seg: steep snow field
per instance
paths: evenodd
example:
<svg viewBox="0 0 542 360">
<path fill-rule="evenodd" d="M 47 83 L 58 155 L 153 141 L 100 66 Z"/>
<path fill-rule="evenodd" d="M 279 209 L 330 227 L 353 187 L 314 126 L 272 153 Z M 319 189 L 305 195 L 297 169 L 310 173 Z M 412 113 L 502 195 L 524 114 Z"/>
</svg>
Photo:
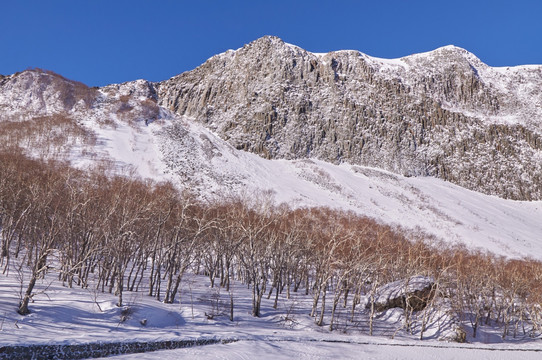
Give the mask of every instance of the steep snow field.
<svg viewBox="0 0 542 360">
<path fill-rule="evenodd" d="M 334 208 L 348 210 L 374 218 L 384 223 L 399 225 L 414 232 L 418 230 L 447 242 L 460 243 L 508 257 L 532 257 L 542 260 L 542 201 L 527 202 L 507 200 L 474 192 L 444 181 L 429 177 L 406 177 L 378 169 L 346 164 L 336 165 L 317 160 L 267 160 L 253 154 L 237 150 L 216 136 L 210 131 L 186 118 L 176 119 L 170 116 L 145 126 L 130 126 L 119 124 L 115 131 L 93 126 L 103 146 L 103 151 L 120 166 L 129 166 L 142 176 L 161 180 L 166 179 L 191 189 L 207 199 L 220 198 L 230 195 L 243 195 L 261 197 L 272 197 L 277 202 L 285 202 L 294 207 L 313 206 L 328 206 Z"/>
</svg>

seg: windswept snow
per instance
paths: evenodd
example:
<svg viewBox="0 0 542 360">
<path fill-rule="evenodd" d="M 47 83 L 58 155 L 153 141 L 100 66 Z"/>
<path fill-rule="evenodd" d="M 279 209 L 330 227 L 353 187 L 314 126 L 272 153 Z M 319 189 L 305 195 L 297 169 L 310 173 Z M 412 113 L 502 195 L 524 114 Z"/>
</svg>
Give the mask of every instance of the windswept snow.
<svg viewBox="0 0 542 360">
<path fill-rule="evenodd" d="M 396 331 L 401 325 L 402 310 L 391 309 L 379 315 L 375 321 L 376 337 L 359 330 L 368 326 L 362 322 L 346 330 L 330 332 L 327 327 L 318 327 L 309 315 L 312 298 L 301 293 L 292 293 L 291 299 L 281 296 L 278 308 L 272 309 L 273 299 L 263 298 L 261 318 L 253 318 L 250 313 L 251 305 L 250 288 L 235 282 L 232 290 L 236 300 L 234 322 L 229 321 L 227 314 L 219 314 L 229 302 L 229 293 L 219 288 L 210 288 L 208 277 L 188 274 L 184 277 L 179 303 L 166 304 L 146 295 L 145 291 L 125 293 L 126 304 L 122 309 L 115 306 L 116 296 L 98 290 L 62 287 L 54 271 L 38 282 L 36 300 L 31 306 L 32 313 L 24 317 L 15 312 L 20 289 L 19 276 L 24 275 L 12 269 L 8 276 L 0 276 L 0 347 L 20 345 L 23 338 L 25 345 L 108 343 L 122 343 L 208 339 L 234 340 L 230 343 L 200 346 L 189 348 L 118 356 L 117 359 L 162 359 L 166 358 L 237 359 L 257 358 L 266 359 L 288 359 L 294 357 L 317 359 L 333 358 L 356 359 L 365 357 L 383 359 L 457 359 L 478 357 L 484 359 L 538 359 L 541 351 L 538 340 L 523 337 L 502 342 L 497 329 L 487 326 L 480 328 L 478 338 L 469 338 L 469 345 L 435 340 L 447 330 L 446 324 L 439 325 L 435 336 L 422 341 Z M 214 319 L 207 319 L 205 312 L 219 311 Z M 349 315 L 342 313 L 342 320 Z"/>
<path fill-rule="evenodd" d="M 124 168 L 129 171 L 134 171 L 139 176 L 156 180 L 169 180 L 165 173 L 165 169 L 159 158 L 159 152 L 153 136 L 151 128 L 144 126 L 132 126 L 121 121 L 116 121 L 114 127 L 108 126 L 95 126 L 95 124 L 87 123 L 96 134 L 97 140 L 100 144 L 99 150 L 101 151 L 100 157 L 113 160 L 118 167 Z M 76 163 L 82 159 L 76 157 L 72 159 Z M 156 125 L 152 127 L 157 127 L 160 125 Z"/>
<path fill-rule="evenodd" d="M 446 242 L 459 243 L 509 257 L 532 257 L 542 260 L 542 201 L 527 202 L 508 200 L 475 192 L 432 177 L 406 177 L 379 169 L 347 164 L 336 165 L 315 159 L 295 160 L 268 160 L 247 152 L 237 150 L 207 129 L 188 118 L 177 118 L 170 114 L 159 121 L 145 125 L 141 123 L 129 125 L 118 120 L 113 128 L 91 125 L 99 140 L 102 153 L 121 168 L 129 168 L 142 177 L 172 181 L 181 187 L 187 187 L 209 200 L 238 195 L 272 197 L 277 203 L 287 203 L 294 207 L 323 206 L 353 211 L 376 219 L 381 222 L 398 225 L 415 232 L 419 230 Z"/>
<path fill-rule="evenodd" d="M 168 176 L 176 178 L 180 185 L 188 186 L 206 199 L 221 198 L 226 194 L 258 196 L 273 196 L 275 201 L 287 203 L 294 207 L 323 206 L 348 210 L 374 218 L 384 223 L 395 224 L 414 231 L 419 230 L 448 242 L 463 243 L 470 247 L 490 251 L 502 256 L 542 258 L 542 201 L 525 202 L 508 200 L 471 191 L 438 179 L 427 177 L 406 177 L 378 169 L 346 164 L 336 165 L 317 160 L 267 160 L 253 154 L 237 150 L 207 129 L 186 118 L 169 125 L 150 124 L 148 136 L 153 136 L 152 127 L 160 128 L 156 133 L 159 138 L 160 150 L 149 152 L 144 156 L 157 156 L 155 161 L 148 159 L 149 163 L 160 163 L 159 159 L 163 159 L 167 167 Z M 164 126 L 175 127 L 176 137 L 171 137 L 163 131 Z M 127 151 L 119 161 L 134 162 Z M 133 155 L 136 160 L 140 155 L 134 151 Z"/>
</svg>

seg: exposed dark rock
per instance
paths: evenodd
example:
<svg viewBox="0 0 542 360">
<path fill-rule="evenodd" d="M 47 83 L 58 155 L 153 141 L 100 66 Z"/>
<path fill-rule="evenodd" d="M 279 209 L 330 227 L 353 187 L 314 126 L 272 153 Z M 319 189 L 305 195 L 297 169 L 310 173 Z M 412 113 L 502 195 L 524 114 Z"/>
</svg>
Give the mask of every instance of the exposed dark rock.
<svg viewBox="0 0 542 360">
<path fill-rule="evenodd" d="M 160 350 L 167 350 L 190 347 L 222 343 L 230 343 L 238 340 L 233 339 L 195 339 L 191 340 L 176 340 L 141 342 L 94 343 L 71 345 L 56 345 L 0 346 L 0 359 L 20 360 L 27 359 L 80 359 L 104 357 L 115 355 L 129 354 L 149 352 Z"/>
</svg>

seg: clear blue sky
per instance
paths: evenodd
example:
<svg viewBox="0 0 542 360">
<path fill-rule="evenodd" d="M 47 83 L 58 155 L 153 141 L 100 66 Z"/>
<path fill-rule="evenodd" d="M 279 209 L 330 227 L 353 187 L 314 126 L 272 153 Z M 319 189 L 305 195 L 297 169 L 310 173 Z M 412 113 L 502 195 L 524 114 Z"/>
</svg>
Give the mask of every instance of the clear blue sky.
<svg viewBox="0 0 542 360">
<path fill-rule="evenodd" d="M 345 49 L 356 49 L 373 56 L 393 58 L 430 50 L 449 44 L 460 46 L 474 53 L 486 63 L 493 66 L 509 66 L 521 64 L 542 64 L 542 0 L 489 1 L 439 0 L 308 1 L 284 0 L 263 1 L 257 0 L 235 1 L 222 0 L 192 1 L 170 0 L 5 0 L 0 7 L 0 74 L 9 74 L 31 67 L 48 69 L 91 86 L 98 86 L 142 78 L 157 82 L 196 67 L 214 54 L 237 48 L 264 35 L 277 35 L 285 41 L 315 52 Z"/>
</svg>

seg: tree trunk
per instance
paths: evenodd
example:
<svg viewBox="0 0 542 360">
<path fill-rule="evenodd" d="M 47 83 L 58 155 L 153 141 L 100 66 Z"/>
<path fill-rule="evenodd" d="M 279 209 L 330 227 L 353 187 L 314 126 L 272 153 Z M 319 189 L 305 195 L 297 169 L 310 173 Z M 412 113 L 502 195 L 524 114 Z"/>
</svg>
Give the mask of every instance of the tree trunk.
<svg viewBox="0 0 542 360">
<path fill-rule="evenodd" d="M 117 290 L 116 290 L 118 297 L 118 301 L 117 306 L 122 308 L 123 304 L 123 300 L 124 280 L 124 270 L 119 266 L 118 270 L 117 271 L 118 275 L 117 282 Z"/>
<path fill-rule="evenodd" d="M 323 324 L 325 309 L 326 290 L 327 286 L 327 282 L 326 282 L 322 290 L 322 302 L 320 314 L 317 324 L 318 326 L 322 326 Z"/>
<path fill-rule="evenodd" d="M 22 315 L 26 315 L 30 313 L 28 306 L 29 302 L 32 297 L 32 292 L 35 285 L 37 279 L 37 275 L 33 273 L 31 278 L 24 296 L 20 304 L 18 309 L 18 313 Z"/>
<path fill-rule="evenodd" d="M 233 322 L 234 320 L 234 304 L 233 293 L 234 292 L 230 291 L 230 321 Z"/>
</svg>

